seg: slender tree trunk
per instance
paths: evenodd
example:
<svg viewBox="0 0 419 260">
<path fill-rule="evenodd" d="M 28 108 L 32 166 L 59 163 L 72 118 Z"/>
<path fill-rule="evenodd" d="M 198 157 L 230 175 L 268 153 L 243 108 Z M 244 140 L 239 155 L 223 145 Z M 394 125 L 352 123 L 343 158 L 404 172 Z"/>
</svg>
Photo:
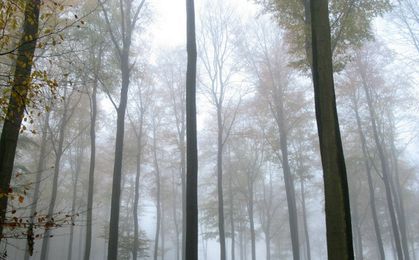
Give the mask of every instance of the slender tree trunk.
<svg viewBox="0 0 419 260">
<path fill-rule="evenodd" d="M 228 187 L 229 191 L 229 206 L 230 216 L 231 236 L 231 260 L 235 260 L 235 232 L 234 213 L 234 200 L 233 196 L 234 196 L 232 185 L 232 173 L 230 170 L 229 177 Z"/>
<path fill-rule="evenodd" d="M 7 194 L 12 176 L 18 138 L 22 120 L 24 116 L 27 100 L 27 95 L 30 87 L 31 79 L 31 72 L 33 64 L 33 59 L 38 36 L 39 15 L 40 9 L 40 0 L 33 0 L 26 3 L 24 14 L 23 31 L 17 51 L 17 58 L 15 64 L 14 77 L 6 115 L 0 139 L 0 193 Z M 8 196 L 1 196 L 0 201 L 0 241 L 3 235 L 3 223 L 5 220 L 8 202 Z"/>
<path fill-rule="evenodd" d="M 130 80 L 129 57 L 129 48 L 124 46 L 120 61 L 121 62 L 122 83 L 120 97 L 120 103 L 117 112 L 117 123 L 115 147 L 115 152 L 113 176 L 111 203 L 111 210 L 109 234 L 108 255 L 108 260 L 113 260 L 117 259 L 118 249 L 119 220 L 120 212 L 121 183 L 122 169 L 123 153 L 124 139 L 125 117 L 128 95 L 127 97 Z"/>
<path fill-rule="evenodd" d="M 143 122 L 144 112 L 142 111 L 141 110 L 139 132 L 137 136 L 137 145 L 136 168 L 135 186 L 134 203 L 133 209 L 134 225 L 134 232 L 133 255 L 133 260 L 137 260 L 138 255 L 139 241 L 139 219 L 138 214 L 139 196 L 140 182 L 142 153 L 142 149 L 143 143 L 142 145 L 143 131 Z"/>
<path fill-rule="evenodd" d="M 180 253 L 181 253 L 181 259 L 185 259 L 185 253 L 186 231 L 186 158 L 185 131 L 185 126 L 182 126 L 181 137 L 180 141 L 181 163 L 181 176 L 182 198 L 182 241 Z"/>
<path fill-rule="evenodd" d="M 306 246 L 307 256 L 307 260 L 311 260 L 311 254 L 310 241 L 308 225 L 307 218 L 306 206 L 305 195 L 305 189 L 304 180 L 302 179 L 301 178 L 300 185 L 302 197 L 302 209 L 303 217 L 304 231 Z"/>
<path fill-rule="evenodd" d="M 164 260 L 165 256 L 165 225 L 164 227 L 165 219 L 165 208 L 163 204 L 161 207 L 161 212 L 162 216 L 161 217 L 163 221 L 161 221 L 161 254 L 161 260 Z"/>
<path fill-rule="evenodd" d="M 160 173 L 157 156 L 156 131 L 156 126 L 157 128 L 153 118 L 153 156 L 154 166 L 156 174 L 156 206 L 157 215 L 156 220 L 156 227 L 154 248 L 154 252 L 153 259 L 157 260 L 158 256 L 159 243 L 159 239 L 161 223 L 161 202 L 160 195 L 161 197 L 160 184 Z"/>
<path fill-rule="evenodd" d="M 179 237 L 180 233 L 179 229 L 177 213 L 177 201 L 178 197 L 176 195 L 177 193 L 175 176 L 173 173 L 172 178 L 172 211 L 174 224 L 175 230 L 175 246 L 176 260 L 180 260 L 180 255 L 181 249 L 180 247 L 181 245 Z"/>
<path fill-rule="evenodd" d="M 195 31 L 195 21 L 194 0 L 186 0 L 187 26 L 187 47 L 188 59 L 186 81 L 186 119 L 187 151 L 187 167 L 186 190 L 186 227 L 185 250 L 184 252 L 185 260 L 198 260 L 198 195 L 197 191 L 198 185 L 198 166 L 196 120 L 196 71 L 197 55 Z"/>
<path fill-rule="evenodd" d="M 47 153 L 46 149 L 47 147 L 48 127 L 50 114 L 47 110 L 44 123 L 42 129 L 42 135 L 38 163 L 36 173 L 35 187 L 33 197 L 32 205 L 30 215 L 30 225 L 34 225 L 34 215 L 36 212 L 39 198 L 39 194 L 42 178 L 42 174 L 45 170 L 46 166 L 46 157 Z M 25 252 L 25 260 L 29 260 L 29 259 L 33 252 L 33 244 L 31 248 L 27 248 Z"/>
<path fill-rule="evenodd" d="M 364 158 L 364 165 L 366 170 L 368 183 L 369 197 L 370 204 L 373 221 L 375 234 L 377 241 L 377 247 L 379 254 L 381 260 L 385 260 L 385 253 L 379 225 L 376 207 L 375 192 L 372 176 L 370 163 L 368 159 L 367 146 L 365 136 L 363 131 L 357 102 L 353 98 L 353 104 L 357 123 L 357 127 L 358 131 L 361 141 L 363 158 Z"/>
<path fill-rule="evenodd" d="M 367 102 L 373 134 L 374 141 L 377 149 L 381 165 L 382 173 L 382 181 L 383 179 L 385 189 L 387 202 L 389 210 L 390 217 L 393 235 L 398 258 L 400 260 L 406 259 L 403 255 L 403 250 L 400 238 L 399 228 L 398 226 L 396 214 L 394 206 L 393 195 L 391 191 L 391 182 L 388 162 L 385 155 L 378 133 L 374 108 L 372 104 L 372 101 L 368 87 L 366 84 L 366 78 L 364 72 L 360 71 L 361 76 L 362 80 L 362 85 L 366 94 Z"/>
<path fill-rule="evenodd" d="M 96 129 L 97 107 L 97 93 L 99 72 L 101 65 L 102 48 L 101 46 L 98 55 L 98 64 L 96 65 L 94 78 L 93 87 L 90 106 L 91 111 L 90 114 L 91 118 L 90 119 L 90 163 L 89 167 L 88 188 L 87 208 L 86 217 L 86 234 L 85 243 L 84 260 L 89 260 L 90 258 L 91 247 L 92 233 L 92 223 L 93 207 L 94 185 L 94 178 L 96 155 Z"/>
<path fill-rule="evenodd" d="M 328 4 L 328 0 L 318 0 L 310 2 L 313 63 L 312 70 L 314 87 L 316 114 L 322 162 L 325 193 L 325 207 L 328 253 L 328 259 L 354 259 L 349 197 L 346 169 L 340 134 L 334 89 L 333 71 L 329 19 Z"/>
<path fill-rule="evenodd" d="M 55 207 L 58 188 L 58 179 L 60 171 L 61 162 L 61 158 L 63 154 L 64 150 L 64 146 L 65 131 L 69 120 L 68 113 L 69 99 L 64 102 L 64 107 L 63 114 L 58 137 L 58 145 L 54 148 L 55 152 L 54 174 L 53 175 L 52 191 L 48 211 L 48 215 L 47 217 L 48 221 L 52 221 L 53 216 Z M 46 260 L 48 259 L 49 245 L 49 239 L 51 235 L 50 233 L 50 229 L 46 228 L 44 233 L 42 246 L 41 253 L 41 259 Z M 66 92 L 66 88 L 64 97 L 67 97 Z"/>
<path fill-rule="evenodd" d="M 397 212 L 401 237 L 403 249 L 404 254 L 406 259 L 410 258 L 408 241 L 406 225 L 406 218 L 404 206 L 403 192 L 402 187 L 400 183 L 400 179 L 398 166 L 397 151 L 395 145 L 394 138 L 394 134 L 392 131 L 391 138 L 391 147 L 390 151 L 391 157 L 394 165 L 394 169 L 395 177 L 394 175 L 395 185 L 395 194 L 398 196 L 395 196 Z"/>
<path fill-rule="evenodd" d="M 253 180 L 248 180 L 248 188 L 249 194 L 248 209 L 250 228 L 251 248 L 251 250 L 252 260 L 256 260 L 256 239 L 255 235 L 254 216 L 254 201 Z"/>
<path fill-rule="evenodd" d="M 82 161 L 84 153 L 83 148 L 81 148 L 77 147 L 78 150 L 76 156 L 76 166 L 75 175 L 72 198 L 72 208 L 71 213 L 72 219 L 75 215 L 75 211 L 77 195 L 77 188 L 79 177 L 80 174 Z M 67 259 L 70 260 L 72 259 L 73 243 L 74 229 L 74 225 L 70 225 L 70 234 L 68 250 Z"/>
<path fill-rule="evenodd" d="M 287 135 L 282 123 L 280 126 L 280 146 L 282 157 L 282 163 L 287 200 L 289 220 L 290 230 L 292 244 L 293 260 L 300 260 L 299 244 L 298 219 L 296 203 L 295 194 L 294 179 L 291 173 L 288 156 Z M 285 122 L 284 119 L 280 121 Z"/>
<path fill-rule="evenodd" d="M 224 217 L 224 210 L 223 187 L 223 166 L 222 168 L 223 160 L 223 127 L 221 111 L 221 107 L 219 104 L 217 107 L 217 124 L 218 128 L 217 147 L 217 184 L 218 206 L 218 226 L 219 232 L 220 254 L 220 260 L 225 260 L 226 258 L 225 232 Z"/>
<path fill-rule="evenodd" d="M 362 239 L 362 235 L 360 229 L 359 217 L 358 206 L 357 208 L 358 204 L 357 194 L 353 196 L 357 196 L 353 199 L 353 207 L 351 207 L 353 211 L 352 219 L 354 236 L 354 242 L 355 256 L 357 260 L 363 260 L 363 256 Z"/>
</svg>

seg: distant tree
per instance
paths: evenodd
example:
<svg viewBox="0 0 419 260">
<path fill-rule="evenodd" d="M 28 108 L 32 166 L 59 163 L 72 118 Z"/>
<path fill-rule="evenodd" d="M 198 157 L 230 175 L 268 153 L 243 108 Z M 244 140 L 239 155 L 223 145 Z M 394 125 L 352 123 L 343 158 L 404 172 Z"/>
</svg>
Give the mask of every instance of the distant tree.
<svg viewBox="0 0 419 260">
<path fill-rule="evenodd" d="M 236 36 L 236 27 L 239 21 L 237 17 L 234 16 L 232 7 L 220 1 L 207 2 L 207 9 L 201 20 L 201 36 L 199 39 L 199 45 L 202 50 L 199 57 L 202 62 L 202 71 L 200 75 L 200 89 L 214 108 L 216 114 L 217 144 L 216 168 L 217 176 L 218 218 L 219 239 L 220 247 L 220 260 L 226 260 L 226 239 L 224 208 L 223 177 L 223 159 L 224 147 L 231 133 L 241 101 L 242 95 L 244 91 L 244 87 L 238 88 L 234 82 L 234 77 L 238 74 L 239 70 L 238 66 L 234 63 L 233 58 L 236 49 L 236 45 L 234 41 Z"/>
<path fill-rule="evenodd" d="M 112 41 L 119 63 L 119 67 L 121 74 L 121 89 L 119 101 L 119 105 L 114 104 L 117 114 L 117 125 L 115 145 L 115 151 L 114 166 L 112 188 L 111 211 L 109 232 L 108 259 L 113 260 L 117 258 L 118 250 L 118 242 L 119 214 L 120 210 L 119 207 L 121 192 L 121 182 L 124 138 L 125 120 L 125 116 L 128 97 L 128 91 L 130 83 L 130 78 L 133 64 L 130 60 L 132 38 L 136 27 L 140 17 L 140 13 L 144 6 L 145 0 L 143 0 L 135 7 L 134 0 L 120 1 L 121 4 L 118 9 L 121 15 L 111 12 L 113 6 L 105 6 L 105 2 L 99 1 L 104 15 L 108 31 Z M 117 21 L 120 23 L 115 28 Z"/>
</svg>

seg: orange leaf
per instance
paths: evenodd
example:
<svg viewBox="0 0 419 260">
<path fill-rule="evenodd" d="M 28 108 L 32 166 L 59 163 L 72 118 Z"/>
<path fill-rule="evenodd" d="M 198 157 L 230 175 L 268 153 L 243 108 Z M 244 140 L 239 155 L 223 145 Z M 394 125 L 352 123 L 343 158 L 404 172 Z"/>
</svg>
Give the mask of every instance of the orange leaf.
<svg viewBox="0 0 419 260">
<path fill-rule="evenodd" d="M 18 201 L 19 199 L 19 203 L 23 203 L 24 201 L 24 197 L 23 196 L 19 196 Z"/>
</svg>

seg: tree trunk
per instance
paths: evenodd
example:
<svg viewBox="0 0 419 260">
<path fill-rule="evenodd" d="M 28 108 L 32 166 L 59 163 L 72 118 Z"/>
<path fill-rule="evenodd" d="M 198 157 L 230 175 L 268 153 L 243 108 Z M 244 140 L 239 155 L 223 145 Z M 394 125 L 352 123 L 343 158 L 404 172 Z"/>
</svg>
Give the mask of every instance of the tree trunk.
<svg viewBox="0 0 419 260">
<path fill-rule="evenodd" d="M 348 183 L 339 127 L 334 89 L 332 58 L 328 6 L 328 0 L 317 0 L 310 3 L 313 63 L 312 69 L 315 98 L 316 115 L 322 162 L 325 193 L 325 207 L 328 253 L 328 259 L 354 259 L 349 198 Z"/>
<path fill-rule="evenodd" d="M 234 196 L 232 185 L 232 171 L 230 171 L 229 176 L 228 188 L 229 192 L 229 206 L 231 233 L 231 260 L 235 260 L 235 234 L 234 215 L 234 200 L 233 196 Z"/>
<path fill-rule="evenodd" d="M 306 206 L 305 195 L 305 191 L 304 180 L 302 179 L 301 178 L 300 185 L 302 197 L 302 209 L 303 217 L 304 231 L 306 246 L 307 256 L 307 260 L 311 260 L 311 255 L 310 240 L 308 227 L 307 218 Z"/>
<path fill-rule="evenodd" d="M 140 184 L 141 166 L 141 160 L 142 150 L 143 124 L 144 112 L 142 111 L 141 110 L 139 132 L 137 136 L 137 145 L 136 168 L 135 185 L 134 204 L 133 208 L 134 226 L 134 232 L 133 255 L 133 259 L 136 260 L 138 256 L 139 238 L 139 225 L 138 223 L 139 219 L 138 215 L 139 195 Z"/>
<path fill-rule="evenodd" d="M 115 152 L 113 176 L 111 202 L 111 210 L 109 234 L 108 255 L 108 260 L 113 260 L 117 259 L 118 251 L 119 218 L 120 212 L 121 182 L 123 151 L 124 139 L 125 117 L 127 102 L 128 97 L 127 97 L 130 80 L 129 57 L 129 48 L 124 46 L 123 52 L 120 59 L 121 63 L 122 81 L 119 106 L 117 110 L 117 123 L 115 147 Z"/>
<path fill-rule="evenodd" d="M 76 147 L 78 148 L 75 149 L 81 149 L 76 151 L 76 166 L 75 175 L 72 198 L 72 206 L 71 215 L 73 219 L 75 215 L 76 200 L 77 198 L 77 187 L 80 173 L 81 169 L 82 161 L 84 153 L 83 148 Z M 68 250 L 67 259 L 70 260 L 72 259 L 73 245 L 74 227 L 73 223 L 71 223 L 70 230 L 70 234 Z"/>
<path fill-rule="evenodd" d="M 402 187 L 400 183 L 400 179 L 398 167 L 397 151 L 395 146 L 394 137 L 394 131 L 391 134 L 391 138 L 390 144 L 391 142 L 390 152 L 393 163 L 393 169 L 395 174 L 394 178 L 395 182 L 395 190 L 394 194 L 396 195 L 395 198 L 396 205 L 400 231 L 402 244 L 403 248 L 403 251 L 405 255 L 405 259 L 410 259 L 408 240 L 407 236 L 406 223 L 406 218 L 404 206 L 403 191 Z M 393 121 L 391 118 L 391 124 Z"/>
<path fill-rule="evenodd" d="M 157 188 L 156 195 L 157 199 L 156 200 L 156 209 L 157 213 L 156 222 L 156 227 L 154 248 L 154 252 L 153 259 L 157 260 L 158 256 L 158 250 L 159 240 L 161 221 L 161 201 L 160 197 L 161 193 L 160 188 L 160 173 L 157 156 L 156 133 L 156 126 L 157 128 L 153 118 L 153 156 L 154 166 L 156 173 L 156 190 Z"/>
<path fill-rule="evenodd" d="M 175 246 L 176 260 L 180 260 L 180 251 L 181 253 L 180 247 L 181 245 L 179 237 L 180 233 L 179 229 L 177 213 L 177 206 L 178 208 L 177 201 L 178 197 L 176 196 L 177 194 L 175 175 L 174 173 L 172 176 L 172 211 L 174 224 L 175 230 Z M 182 195 L 183 197 L 183 193 L 182 191 Z"/>
<path fill-rule="evenodd" d="M 221 112 L 221 107 L 219 104 L 217 107 L 217 124 L 218 128 L 217 147 L 217 184 L 218 206 L 218 226 L 219 232 L 220 254 L 220 260 L 226 260 L 226 253 L 225 236 L 224 213 L 223 185 L 223 166 L 222 168 L 223 160 L 223 126 Z"/>
<path fill-rule="evenodd" d="M 91 99 L 90 128 L 90 163 L 89 167 L 88 190 L 87 206 L 86 219 L 86 234 L 85 243 L 84 260 L 89 260 L 90 258 L 91 247 L 92 233 L 92 223 L 93 207 L 94 185 L 94 178 L 96 155 L 96 129 L 97 107 L 97 93 L 99 72 L 101 65 L 102 48 L 101 48 L 98 55 L 98 63 L 96 66 Z"/>
<path fill-rule="evenodd" d="M 249 219 L 250 227 L 251 249 L 252 260 L 256 260 L 256 239 L 255 235 L 254 216 L 254 204 L 253 181 L 248 176 L 248 189 L 249 193 L 248 208 Z"/>
<path fill-rule="evenodd" d="M 187 168 L 186 191 L 186 229 L 185 248 L 184 250 L 185 260 L 198 260 L 198 195 L 197 191 L 198 185 L 198 166 L 196 120 L 196 70 L 197 56 L 195 30 L 195 21 L 194 0 L 186 0 L 187 26 L 187 47 L 188 59 L 186 81 L 186 108 L 187 154 Z"/>
<path fill-rule="evenodd" d="M 30 215 L 30 225 L 34 226 L 33 225 L 35 220 L 34 215 L 36 212 L 39 198 L 39 194 L 42 178 L 42 174 L 46 169 L 46 157 L 47 153 L 46 149 L 47 147 L 48 127 L 50 114 L 47 110 L 44 123 L 42 131 L 42 135 L 39 156 L 38 163 L 36 173 L 35 187 L 33 197 L 31 210 Z M 25 260 L 29 260 L 29 259 L 33 252 L 33 246 L 30 250 L 27 246 L 27 250 L 25 252 Z"/>
<path fill-rule="evenodd" d="M 368 87 L 366 83 L 366 77 L 363 71 L 359 71 L 362 79 L 362 86 L 364 90 L 366 95 L 368 108 L 373 134 L 374 141 L 377 149 L 381 165 L 382 175 L 382 181 L 383 179 L 386 195 L 387 203 L 389 210 L 390 217 L 392 230 L 394 238 L 395 245 L 397 253 L 398 259 L 401 260 L 405 259 L 405 256 L 403 256 L 403 250 L 400 238 L 399 228 L 398 226 L 396 214 L 394 206 L 393 195 L 391 191 L 391 182 L 388 162 L 385 155 L 378 133 L 375 113 L 370 94 Z"/>
<path fill-rule="evenodd" d="M 12 176 L 18 138 L 22 120 L 24 116 L 27 100 L 27 95 L 30 87 L 31 79 L 31 72 L 33 64 L 33 59 L 38 36 L 39 15 L 40 9 L 40 0 L 26 1 L 24 14 L 23 31 L 17 51 L 17 59 L 15 63 L 14 77 L 8 106 L 0 140 L 0 193 L 7 194 Z M 3 235 L 3 223 L 5 220 L 8 202 L 8 196 L 1 196 L 0 201 L 0 241 Z"/>
<path fill-rule="evenodd" d="M 70 101 L 67 96 L 67 88 L 64 91 L 64 97 L 67 98 L 64 102 L 63 114 L 58 137 L 58 146 L 54 148 L 55 154 L 54 172 L 53 176 L 52 191 L 50 200 L 49 204 L 48 213 L 47 217 L 48 221 L 52 221 L 53 216 L 55 207 L 58 188 L 58 179 L 60 171 L 61 162 L 61 158 L 63 154 L 64 150 L 64 144 L 65 132 L 69 119 L 68 112 L 68 108 Z M 48 259 L 49 243 L 50 231 L 47 227 L 44 233 L 42 246 L 41 253 L 41 259 L 46 260 Z"/>
<path fill-rule="evenodd" d="M 369 198 L 374 226 L 375 235 L 377 240 L 377 246 L 379 254 L 381 260 L 385 260 L 385 253 L 382 239 L 379 225 L 376 207 L 374 186 L 372 178 L 371 167 L 369 161 L 369 157 L 367 151 L 367 145 L 364 133 L 362 128 L 357 101 L 353 99 L 353 104 L 357 123 L 357 127 L 359 135 L 361 140 L 362 150 L 364 161 L 364 165 L 366 170 L 368 183 Z"/>
</svg>

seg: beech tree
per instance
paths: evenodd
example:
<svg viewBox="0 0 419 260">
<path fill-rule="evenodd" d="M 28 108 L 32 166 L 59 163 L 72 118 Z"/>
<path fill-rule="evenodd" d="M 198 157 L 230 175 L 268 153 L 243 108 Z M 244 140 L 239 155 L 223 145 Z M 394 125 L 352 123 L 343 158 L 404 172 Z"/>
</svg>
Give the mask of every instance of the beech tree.
<svg viewBox="0 0 419 260">
<path fill-rule="evenodd" d="M 121 181 L 124 137 L 125 121 L 125 117 L 131 73 L 133 64 L 130 60 L 130 54 L 133 34 L 138 22 L 140 18 L 140 14 L 146 0 L 142 0 L 136 7 L 133 0 L 126 1 L 122 1 L 119 7 L 120 17 L 115 13 L 111 13 L 109 8 L 103 2 L 99 1 L 104 15 L 108 31 L 115 49 L 116 54 L 118 58 L 121 75 L 121 91 L 119 101 L 119 105 L 114 107 L 117 111 L 117 127 L 115 145 L 115 151 L 114 166 L 112 188 L 112 197 L 110 223 L 109 236 L 108 259 L 116 259 L 118 250 L 118 244 L 119 208 L 121 189 Z M 114 22 L 119 20 L 118 29 L 114 28 Z"/>
<path fill-rule="evenodd" d="M 328 6 L 328 0 L 321 0 L 319 1 L 312 1 L 310 6 L 313 62 L 313 80 L 315 97 L 316 115 L 320 145 L 320 149 L 322 161 L 325 195 L 325 207 L 328 253 L 330 259 L 354 259 L 352 236 L 352 230 L 346 169 L 341 139 L 335 99 L 331 45 Z"/>
<path fill-rule="evenodd" d="M 15 65 L 13 81 L 9 99 L 8 106 L 0 140 L 0 191 L 3 195 L 0 199 L 0 223 L 3 223 L 6 214 L 8 198 L 7 194 L 12 176 L 17 143 L 22 121 L 24 116 L 27 100 L 27 96 L 31 82 L 31 73 L 33 64 L 33 60 L 37 41 L 40 9 L 40 1 L 36 0 L 27 2 L 25 7 L 24 16 L 23 31 L 17 52 L 17 57 Z M 0 225 L 0 239 L 3 232 L 3 225 Z M 27 39 L 33 39 L 28 42 Z"/>
</svg>

